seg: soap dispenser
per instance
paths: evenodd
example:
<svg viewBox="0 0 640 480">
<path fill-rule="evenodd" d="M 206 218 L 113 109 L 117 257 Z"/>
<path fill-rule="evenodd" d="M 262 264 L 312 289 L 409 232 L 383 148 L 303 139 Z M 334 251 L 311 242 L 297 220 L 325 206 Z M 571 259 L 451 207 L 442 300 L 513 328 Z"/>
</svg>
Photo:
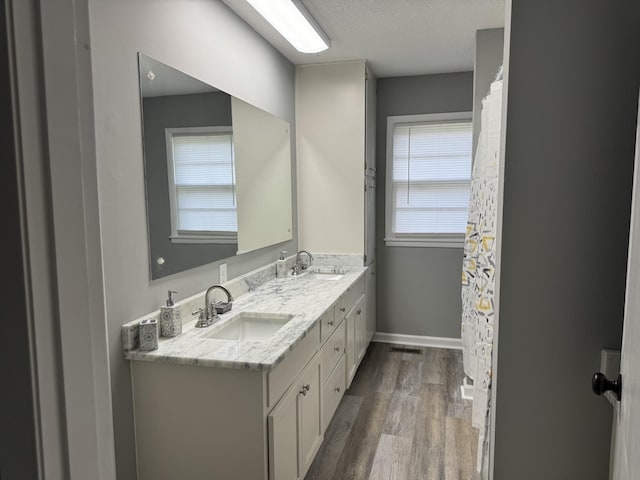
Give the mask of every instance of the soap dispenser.
<svg viewBox="0 0 640 480">
<path fill-rule="evenodd" d="M 283 278 L 287 276 L 287 268 L 286 263 L 285 256 L 288 252 L 284 250 L 280 252 L 280 257 L 276 262 L 276 277 L 279 278 Z"/>
<path fill-rule="evenodd" d="M 170 290 L 168 292 L 168 297 L 166 301 L 166 305 L 161 307 L 160 312 L 160 334 L 164 337 L 176 337 L 182 333 L 182 325 L 181 310 L 174 305 L 173 294 L 178 293 Z"/>
</svg>

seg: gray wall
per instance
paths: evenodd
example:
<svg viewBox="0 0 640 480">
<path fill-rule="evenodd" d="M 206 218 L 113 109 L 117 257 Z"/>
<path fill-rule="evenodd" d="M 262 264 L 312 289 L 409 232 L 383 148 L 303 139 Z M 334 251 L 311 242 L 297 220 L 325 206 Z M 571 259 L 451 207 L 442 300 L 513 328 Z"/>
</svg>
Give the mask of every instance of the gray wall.
<svg viewBox="0 0 640 480">
<path fill-rule="evenodd" d="M 473 107 L 473 72 L 378 79 L 377 92 L 377 141 L 376 145 L 377 179 L 376 235 L 377 253 L 377 332 L 456 338 L 460 338 L 462 248 L 432 248 L 386 247 L 384 243 L 385 221 L 386 128 L 387 116 L 466 111 L 471 111 Z"/>
<path fill-rule="evenodd" d="M 120 325 L 156 309 L 162 304 L 169 288 L 176 290 L 180 299 L 200 291 L 218 280 L 218 264 L 210 264 L 149 283 L 148 256 L 143 175 L 141 124 L 137 64 L 137 55 L 140 51 L 288 121 L 294 126 L 294 69 L 290 63 L 218 0 L 191 0 L 187 2 L 146 0 L 91 0 L 90 9 L 97 159 L 106 306 L 118 480 L 135 479 L 135 451 L 129 363 L 123 359 L 120 340 Z M 296 205 L 294 203 L 294 239 L 290 242 L 231 258 L 227 261 L 229 277 L 233 277 L 276 259 L 279 250 L 297 251 Z M 296 173 L 293 167 L 291 180 L 294 186 Z"/>
<path fill-rule="evenodd" d="M 223 92 L 214 92 L 201 94 L 158 96 L 143 99 L 144 123 L 144 146 L 145 178 L 151 271 L 154 279 L 159 278 L 229 257 L 233 257 L 237 250 L 237 242 L 232 244 L 176 244 L 171 242 L 171 218 L 168 177 L 168 165 L 165 129 L 170 128 L 213 126 L 232 126 L 231 97 Z M 154 260 L 162 256 L 166 262 L 161 265 Z"/>
<path fill-rule="evenodd" d="M 612 409 L 606 400 L 590 392 L 590 376 L 599 369 L 599 354 L 602 347 L 620 347 L 622 328 L 635 132 L 640 80 L 639 44 L 640 4 L 635 0 L 610 3 L 593 0 L 569 0 L 553 3 L 514 1 L 512 7 L 509 63 L 504 202 L 502 240 L 496 414 L 495 480 L 573 479 L 596 480 L 607 479 Z"/>
<path fill-rule="evenodd" d="M 504 28 L 476 30 L 476 45 L 474 67 L 473 133 L 473 151 L 475 155 L 478 138 L 480 131 L 480 117 L 482 106 L 482 99 L 486 96 L 500 66 L 503 62 Z"/>
</svg>

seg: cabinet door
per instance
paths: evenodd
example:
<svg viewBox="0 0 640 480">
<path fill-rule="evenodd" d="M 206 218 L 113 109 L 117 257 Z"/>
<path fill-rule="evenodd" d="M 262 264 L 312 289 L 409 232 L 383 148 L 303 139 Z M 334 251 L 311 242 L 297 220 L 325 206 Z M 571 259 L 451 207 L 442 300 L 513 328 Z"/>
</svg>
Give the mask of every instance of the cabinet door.
<svg viewBox="0 0 640 480">
<path fill-rule="evenodd" d="M 365 153 L 365 175 L 375 176 L 376 172 L 375 157 L 376 129 L 376 99 L 377 81 L 368 67 L 369 66 L 365 66 Z"/>
<path fill-rule="evenodd" d="M 367 326 L 366 347 L 369 343 L 376 332 L 376 264 L 373 263 L 368 266 L 369 269 L 367 273 L 366 284 L 366 320 Z"/>
<path fill-rule="evenodd" d="M 299 395 L 296 383 L 283 398 L 276 408 L 268 415 L 269 443 L 269 480 L 297 480 L 299 471 L 297 454 L 298 440 L 298 434 L 297 430 L 298 418 L 297 404 Z"/>
<path fill-rule="evenodd" d="M 321 421 L 321 416 L 320 397 L 321 391 L 320 368 L 320 355 L 316 355 L 310 362 L 300 376 L 298 399 L 298 407 L 299 463 L 300 469 L 299 474 L 300 478 L 303 478 L 312 462 L 319 447 L 322 441 L 323 435 Z"/>
<path fill-rule="evenodd" d="M 367 340 L 367 334 L 366 311 L 365 297 L 363 294 L 355 305 L 354 327 L 355 333 L 355 353 L 356 365 L 358 365 L 363 357 L 366 350 Z"/>
<path fill-rule="evenodd" d="M 375 177 L 366 176 L 364 180 L 365 184 L 364 204 L 365 236 L 364 240 L 365 250 L 365 255 L 364 264 L 368 266 L 376 259 L 376 202 L 376 181 Z"/>
<path fill-rule="evenodd" d="M 322 387 L 321 405 L 322 409 L 322 425 L 323 431 L 326 431 L 341 400 L 345 391 L 345 356 L 343 353 L 338 363 Z"/>
<path fill-rule="evenodd" d="M 357 365 L 356 356 L 356 346 L 355 323 L 355 315 L 356 309 L 352 308 L 347 315 L 344 320 L 346 331 L 346 387 L 348 388 L 350 385 L 356 370 Z"/>
</svg>

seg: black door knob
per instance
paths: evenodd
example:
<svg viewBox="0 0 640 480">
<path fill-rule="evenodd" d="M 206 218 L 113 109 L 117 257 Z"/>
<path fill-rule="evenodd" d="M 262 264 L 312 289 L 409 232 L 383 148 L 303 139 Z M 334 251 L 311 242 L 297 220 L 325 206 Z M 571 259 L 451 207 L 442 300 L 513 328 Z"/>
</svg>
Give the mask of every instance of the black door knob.
<svg viewBox="0 0 640 480">
<path fill-rule="evenodd" d="M 612 381 L 607 379 L 607 377 L 602 373 L 598 372 L 593 375 L 592 382 L 592 389 L 594 393 L 601 396 L 608 391 L 612 391 L 618 401 L 621 399 L 622 381 L 621 375 L 619 375 L 617 379 Z"/>
</svg>

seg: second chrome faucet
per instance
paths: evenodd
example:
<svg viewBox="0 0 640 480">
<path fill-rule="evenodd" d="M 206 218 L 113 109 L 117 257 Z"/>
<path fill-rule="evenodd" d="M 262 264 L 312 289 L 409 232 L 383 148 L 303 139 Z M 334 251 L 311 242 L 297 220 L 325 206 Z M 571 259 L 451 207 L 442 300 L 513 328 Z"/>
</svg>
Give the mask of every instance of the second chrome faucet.
<svg viewBox="0 0 640 480">
<path fill-rule="evenodd" d="M 305 250 L 300 250 L 296 256 L 296 262 L 292 270 L 292 275 L 297 275 L 301 273 L 309 267 L 313 262 L 313 257 L 311 253 Z M 309 260 L 308 259 L 308 263 L 302 263 L 301 258 L 302 255 L 307 255 Z"/>
</svg>

